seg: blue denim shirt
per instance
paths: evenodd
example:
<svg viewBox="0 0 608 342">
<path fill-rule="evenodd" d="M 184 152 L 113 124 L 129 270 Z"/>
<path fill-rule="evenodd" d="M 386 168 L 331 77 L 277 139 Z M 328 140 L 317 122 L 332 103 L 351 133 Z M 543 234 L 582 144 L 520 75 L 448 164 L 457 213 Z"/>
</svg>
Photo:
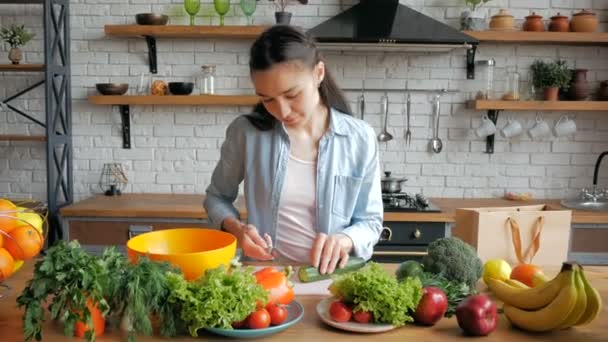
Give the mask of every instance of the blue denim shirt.
<svg viewBox="0 0 608 342">
<path fill-rule="evenodd" d="M 316 212 L 317 231 L 327 234 L 344 233 L 354 241 L 354 254 L 369 260 L 382 229 L 383 212 L 378 151 L 375 132 L 367 123 L 331 108 L 329 129 L 320 141 L 317 163 Z M 212 175 L 211 182 L 206 191 L 204 206 L 212 224 L 219 225 L 225 218 L 232 217 L 241 218 L 233 204 L 237 197 L 240 183 L 244 180 L 244 192 L 248 214 L 248 223 L 255 225 L 260 233 L 268 233 L 276 242 L 277 219 L 280 197 L 289 157 L 290 141 L 283 124 L 276 124 L 272 130 L 261 131 L 254 127 L 245 116 L 240 116 L 227 127 L 225 140 L 221 148 L 221 157 Z"/>
</svg>

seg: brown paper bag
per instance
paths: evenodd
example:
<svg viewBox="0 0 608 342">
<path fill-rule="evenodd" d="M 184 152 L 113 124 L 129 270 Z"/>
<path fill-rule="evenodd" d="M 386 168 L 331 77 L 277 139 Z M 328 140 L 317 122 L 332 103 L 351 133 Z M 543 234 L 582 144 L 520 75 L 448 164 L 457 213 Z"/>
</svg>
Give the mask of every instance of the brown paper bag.
<svg viewBox="0 0 608 342">
<path fill-rule="evenodd" d="M 458 237 L 476 248 L 479 257 L 484 261 L 495 258 L 502 258 L 511 264 L 526 263 L 532 263 L 542 266 L 560 266 L 567 258 L 570 238 L 571 210 L 555 210 L 541 204 L 528 206 L 512 207 L 465 208 L 456 210 L 455 226 L 452 230 L 452 236 Z"/>
</svg>

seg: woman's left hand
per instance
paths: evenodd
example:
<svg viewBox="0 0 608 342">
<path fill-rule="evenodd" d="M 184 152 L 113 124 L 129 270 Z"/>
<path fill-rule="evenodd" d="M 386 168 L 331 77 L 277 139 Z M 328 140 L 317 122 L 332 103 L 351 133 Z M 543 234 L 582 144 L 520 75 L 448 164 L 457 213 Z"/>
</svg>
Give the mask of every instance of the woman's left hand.
<svg viewBox="0 0 608 342">
<path fill-rule="evenodd" d="M 328 235 L 323 233 L 318 233 L 313 244 L 311 252 L 311 264 L 318 269 L 320 274 L 333 273 L 337 264 L 339 268 L 343 268 L 346 264 L 349 258 L 349 254 L 353 247 L 353 242 L 349 236 L 340 233 L 332 235 Z"/>
</svg>

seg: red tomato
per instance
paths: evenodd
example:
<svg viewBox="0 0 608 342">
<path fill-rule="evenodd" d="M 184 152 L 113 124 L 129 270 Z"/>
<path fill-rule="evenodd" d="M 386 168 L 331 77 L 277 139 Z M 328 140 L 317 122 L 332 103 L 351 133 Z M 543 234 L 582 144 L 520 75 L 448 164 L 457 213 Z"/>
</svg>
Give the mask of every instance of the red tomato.
<svg viewBox="0 0 608 342">
<path fill-rule="evenodd" d="M 247 324 L 249 328 L 254 329 L 261 329 L 266 328 L 270 326 L 271 320 L 270 316 L 268 312 L 264 307 L 255 311 L 248 316 L 247 320 Z"/>
<path fill-rule="evenodd" d="M 236 321 L 231 324 L 234 329 L 237 329 L 246 328 L 247 319 L 245 319 L 241 321 Z"/>
<path fill-rule="evenodd" d="M 353 318 L 356 322 L 363 323 L 369 323 L 372 321 L 373 317 L 371 312 L 365 311 L 358 311 L 353 313 Z"/>
<path fill-rule="evenodd" d="M 335 300 L 331 305 L 329 311 L 331 317 L 334 321 L 339 322 L 345 322 L 349 321 L 352 316 L 352 310 L 342 302 L 339 300 Z"/>
<path fill-rule="evenodd" d="M 272 325 L 279 325 L 281 324 L 287 319 L 288 313 L 287 309 L 282 305 L 273 304 L 269 304 L 266 308 L 270 316 Z"/>
</svg>

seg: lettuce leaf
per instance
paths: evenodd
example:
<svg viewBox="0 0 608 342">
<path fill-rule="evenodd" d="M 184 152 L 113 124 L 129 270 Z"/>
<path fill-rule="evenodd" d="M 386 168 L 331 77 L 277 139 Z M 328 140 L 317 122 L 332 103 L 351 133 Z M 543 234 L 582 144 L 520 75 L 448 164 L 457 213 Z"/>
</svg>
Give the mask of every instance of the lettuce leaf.
<svg viewBox="0 0 608 342">
<path fill-rule="evenodd" d="M 209 327 L 231 329 L 233 322 L 244 320 L 249 314 L 255 310 L 258 302 L 265 304 L 269 294 L 257 283 L 250 267 L 244 269 L 237 267 L 229 272 L 222 266 L 206 271 L 204 276 L 194 281 L 189 282 L 184 279 L 182 275 L 174 274 L 169 274 L 168 279 L 172 292 L 168 300 L 180 306 L 181 319 L 185 321 L 192 336 L 196 336 L 199 329 Z"/>
<path fill-rule="evenodd" d="M 414 322 L 409 313 L 414 311 L 422 296 L 422 287 L 419 278 L 408 278 L 399 282 L 381 266 L 373 262 L 369 262 L 365 267 L 357 271 L 338 276 L 330 286 L 330 290 L 333 295 L 340 298 L 347 304 L 353 305 L 353 312 L 362 310 L 371 312 L 375 323 L 383 323 L 401 326 L 408 322 Z"/>
</svg>

